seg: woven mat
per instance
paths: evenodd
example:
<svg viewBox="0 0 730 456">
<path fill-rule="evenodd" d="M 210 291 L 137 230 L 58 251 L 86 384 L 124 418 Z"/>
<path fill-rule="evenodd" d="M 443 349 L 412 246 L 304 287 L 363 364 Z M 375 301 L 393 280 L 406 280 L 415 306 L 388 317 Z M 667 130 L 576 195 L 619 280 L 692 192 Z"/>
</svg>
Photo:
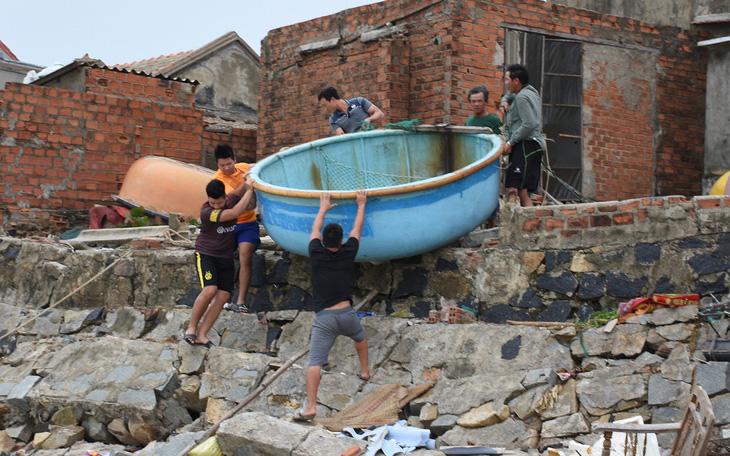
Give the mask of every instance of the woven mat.
<svg viewBox="0 0 730 456">
<path fill-rule="evenodd" d="M 393 424 L 397 422 L 400 409 L 413 399 L 421 395 L 432 387 L 435 383 L 423 383 L 408 389 L 398 384 L 386 384 L 373 391 L 354 404 L 329 417 L 317 420 L 316 422 L 331 431 L 339 432 L 348 427 L 355 428 L 363 428 Z"/>
</svg>

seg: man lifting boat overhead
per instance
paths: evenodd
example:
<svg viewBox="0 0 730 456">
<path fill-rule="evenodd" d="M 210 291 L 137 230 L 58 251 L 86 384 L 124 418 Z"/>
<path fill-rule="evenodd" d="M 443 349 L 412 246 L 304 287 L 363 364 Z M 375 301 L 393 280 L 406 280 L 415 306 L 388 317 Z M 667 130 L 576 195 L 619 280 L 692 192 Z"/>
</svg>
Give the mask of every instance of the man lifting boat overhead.
<svg viewBox="0 0 730 456">
<path fill-rule="evenodd" d="M 311 334 L 309 359 L 306 381 L 307 404 L 305 408 L 292 419 L 296 421 L 311 421 L 316 416 L 317 395 L 322 367 L 327 364 L 330 351 L 339 335 L 352 338 L 360 363 L 360 373 L 356 375 L 363 381 L 368 381 L 370 376 L 367 341 L 365 332 L 352 306 L 351 289 L 355 280 L 355 260 L 365 219 L 366 192 L 360 189 L 356 194 L 357 210 L 353 226 L 346 243 L 343 244 L 343 230 L 340 224 L 334 223 L 324 224 L 326 213 L 337 205 L 330 203 L 330 193 L 322 193 L 320 197 L 320 207 L 313 224 L 308 248 L 311 267 L 312 294 L 314 298 L 316 311 Z"/>
<path fill-rule="evenodd" d="M 318 105 L 325 113 L 331 113 L 329 120 L 330 125 L 336 135 L 371 129 L 373 124 L 384 117 L 383 112 L 375 105 L 363 97 L 358 97 L 348 100 L 341 99 L 337 91 L 334 87 L 330 86 L 320 90 L 317 96 L 318 100 Z"/>
</svg>

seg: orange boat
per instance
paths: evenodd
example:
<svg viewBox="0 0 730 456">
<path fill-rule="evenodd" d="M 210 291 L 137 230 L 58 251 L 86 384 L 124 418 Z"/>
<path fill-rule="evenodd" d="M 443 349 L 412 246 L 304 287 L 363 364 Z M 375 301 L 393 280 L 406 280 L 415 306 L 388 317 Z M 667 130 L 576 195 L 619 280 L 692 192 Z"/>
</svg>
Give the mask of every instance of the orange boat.
<svg viewBox="0 0 730 456">
<path fill-rule="evenodd" d="M 128 170 L 119 193 L 113 197 L 123 205 L 130 207 L 142 206 L 153 215 L 159 215 L 165 218 L 171 213 L 180 213 L 186 217 L 199 218 L 201 205 L 207 200 L 205 188 L 213 177 L 214 171 L 200 166 L 186 163 L 163 157 L 149 156 L 137 160 Z"/>
</svg>

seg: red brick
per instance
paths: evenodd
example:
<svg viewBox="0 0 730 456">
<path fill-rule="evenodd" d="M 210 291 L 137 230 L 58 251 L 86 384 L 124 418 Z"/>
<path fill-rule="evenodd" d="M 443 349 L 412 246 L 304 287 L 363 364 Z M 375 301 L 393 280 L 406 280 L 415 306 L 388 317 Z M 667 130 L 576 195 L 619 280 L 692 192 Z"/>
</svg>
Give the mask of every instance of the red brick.
<svg viewBox="0 0 730 456">
<path fill-rule="evenodd" d="M 688 199 L 683 196 L 671 196 L 667 198 L 668 202 L 673 204 L 680 203 L 686 203 L 690 202 Z"/>
<path fill-rule="evenodd" d="M 567 228 L 572 228 L 574 229 L 579 228 L 583 229 L 588 227 L 588 218 L 584 217 L 572 217 L 567 220 Z"/>
<path fill-rule="evenodd" d="M 591 226 L 594 227 L 604 227 L 611 226 L 612 222 L 611 221 L 611 217 L 607 215 L 598 215 L 596 216 L 592 216 L 591 219 Z"/>
<path fill-rule="evenodd" d="M 541 222 L 540 219 L 535 218 L 529 220 L 524 223 L 523 227 L 523 231 L 528 232 L 538 232 L 541 226 Z"/>
<path fill-rule="evenodd" d="M 634 223 L 634 219 L 633 214 L 627 213 L 623 213 L 621 214 L 617 214 L 613 216 L 613 221 L 615 225 L 627 225 L 632 224 Z"/>
<path fill-rule="evenodd" d="M 564 220 L 558 219 L 550 218 L 546 220 L 546 229 L 547 231 L 551 231 L 555 229 L 560 229 L 564 228 L 565 223 Z"/>
<path fill-rule="evenodd" d="M 618 208 L 619 207 L 615 204 L 610 204 L 612 205 L 606 205 L 598 206 L 597 208 L 599 212 L 615 212 Z"/>
<path fill-rule="evenodd" d="M 714 197 L 708 198 L 697 198 L 697 202 L 700 208 L 707 209 L 715 209 L 720 207 L 721 199 Z"/>
<path fill-rule="evenodd" d="M 361 447 L 357 446 L 352 446 L 346 450 L 340 455 L 343 456 L 356 456 L 362 453 Z"/>
<path fill-rule="evenodd" d="M 551 216 L 553 215 L 553 211 L 549 209 L 536 209 L 535 212 L 535 216 L 540 217 Z"/>
<path fill-rule="evenodd" d="M 635 201 L 630 203 L 622 204 L 619 206 L 619 210 L 624 211 L 630 211 L 638 207 L 640 203 L 639 201 Z"/>
</svg>

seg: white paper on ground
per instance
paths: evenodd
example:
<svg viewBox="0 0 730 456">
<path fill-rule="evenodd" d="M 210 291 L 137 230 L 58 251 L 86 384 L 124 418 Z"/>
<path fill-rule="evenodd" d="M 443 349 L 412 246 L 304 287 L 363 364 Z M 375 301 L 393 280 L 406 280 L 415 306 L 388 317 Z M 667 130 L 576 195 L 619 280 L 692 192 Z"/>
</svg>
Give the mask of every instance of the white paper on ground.
<svg viewBox="0 0 730 456">
<path fill-rule="evenodd" d="M 381 450 L 387 456 L 392 456 L 399 453 L 408 454 L 412 452 L 417 447 L 421 447 L 425 446 L 429 449 L 435 449 L 435 443 L 430 437 L 430 431 L 405 425 L 407 422 L 402 420 L 393 425 L 382 426 L 372 430 L 367 430 L 359 434 L 352 428 L 347 428 L 343 429 L 343 433 L 349 434 L 351 437 L 369 442 L 367 449 L 366 456 L 373 456 Z"/>
</svg>

